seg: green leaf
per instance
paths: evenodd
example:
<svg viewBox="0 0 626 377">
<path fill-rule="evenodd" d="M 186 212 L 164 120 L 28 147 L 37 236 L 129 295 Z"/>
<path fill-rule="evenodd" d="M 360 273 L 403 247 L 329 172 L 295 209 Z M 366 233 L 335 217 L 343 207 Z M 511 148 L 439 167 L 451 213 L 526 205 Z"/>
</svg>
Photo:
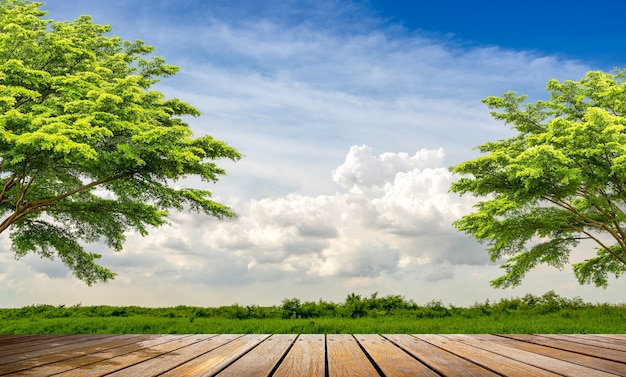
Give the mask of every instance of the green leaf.
<svg viewBox="0 0 626 377">
<path fill-rule="evenodd" d="M 547 85 L 551 100 L 525 104 L 527 96 L 516 96 L 514 92 L 505 92 L 502 97 L 488 97 L 483 101 L 490 107 L 495 118 L 511 125 L 519 133 L 512 138 L 485 143 L 477 148 L 483 155 L 455 166 L 450 170 L 462 176 L 450 186 L 452 191 L 462 194 L 470 193 L 485 199 L 476 205 L 476 211 L 454 222 L 456 228 L 471 235 L 488 246 L 488 251 L 493 261 L 508 258 L 504 264 L 505 274 L 491 283 L 497 287 L 520 285 L 525 274 L 541 263 L 561 268 L 568 263 L 570 250 L 584 239 L 597 244 L 597 257 L 572 265 L 579 282 L 606 286 L 608 273 L 618 276 L 626 269 L 626 108 L 624 97 L 626 92 L 625 71 L 615 71 L 614 73 L 590 72 L 578 82 L 550 80 Z"/>
<path fill-rule="evenodd" d="M 207 135 L 195 138 L 182 117 L 200 115 L 198 110 L 180 99 L 167 97 L 150 87 L 161 79 L 175 74 L 179 68 L 165 63 L 163 58 L 151 56 L 153 48 L 140 41 L 126 41 L 110 34 L 111 26 L 94 24 L 90 16 L 82 16 L 73 21 L 59 22 L 43 18 L 46 13 L 39 8 L 44 4 L 21 0 L 0 0 L 0 178 L 0 232 L 10 232 L 13 250 L 18 257 L 33 252 L 47 258 L 58 257 L 80 279 L 89 284 L 111 280 L 115 274 L 96 263 L 100 256 L 84 250 L 90 243 L 103 241 L 114 250 L 122 250 L 126 232 L 133 230 L 145 236 L 151 228 L 166 225 L 170 210 L 189 209 L 220 218 L 236 216 L 229 207 L 211 200 L 209 191 L 192 188 L 180 189 L 171 188 L 181 179 L 195 176 L 207 181 L 215 181 L 225 173 L 214 161 L 223 158 L 237 160 L 242 157 L 237 150 Z M 107 196 L 116 199 L 104 199 L 96 194 L 96 189 L 107 191 Z"/>
</svg>

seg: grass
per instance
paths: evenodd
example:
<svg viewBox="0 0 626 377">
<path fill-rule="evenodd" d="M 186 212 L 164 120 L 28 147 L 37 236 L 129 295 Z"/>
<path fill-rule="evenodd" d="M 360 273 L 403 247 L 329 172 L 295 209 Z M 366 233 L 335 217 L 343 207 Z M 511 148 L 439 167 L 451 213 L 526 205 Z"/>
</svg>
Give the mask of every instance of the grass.
<svg viewBox="0 0 626 377">
<path fill-rule="evenodd" d="M 578 298 L 569 300 L 549 292 L 540 297 L 529 295 L 522 298 L 506 299 L 494 304 L 487 302 L 467 308 L 446 307 L 436 300 L 421 306 L 397 296 L 363 298 L 357 295 L 349 295 L 344 304 L 337 304 L 320 301 L 316 303 L 301 301 L 297 299 L 285 299 L 281 306 L 263 307 L 234 305 L 216 308 L 205 308 L 181 306 L 169 308 L 117 307 L 106 306 L 72 307 L 36 305 L 15 309 L 0 309 L 0 333 L 7 334 L 95 334 L 100 333 L 123 334 L 247 333 L 377 333 L 381 334 L 432 333 L 626 333 L 626 305 L 591 304 L 585 303 Z"/>
</svg>

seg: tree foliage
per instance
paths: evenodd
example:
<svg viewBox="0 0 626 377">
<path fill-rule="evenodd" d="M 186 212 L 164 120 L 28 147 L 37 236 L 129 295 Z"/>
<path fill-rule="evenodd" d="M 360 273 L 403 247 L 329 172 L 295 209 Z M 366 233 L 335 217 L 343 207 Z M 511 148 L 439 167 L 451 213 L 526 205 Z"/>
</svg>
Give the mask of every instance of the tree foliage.
<svg viewBox="0 0 626 377">
<path fill-rule="evenodd" d="M 572 265 L 579 283 L 607 287 L 609 274 L 618 277 L 626 271 L 626 71 L 617 70 L 612 73 L 590 72 L 579 81 L 564 81 L 550 80 L 546 86 L 551 95 L 549 100 L 526 103 L 526 96 L 518 96 L 513 92 L 507 92 L 501 97 L 488 97 L 483 102 L 496 111 L 491 113 L 494 118 L 512 126 L 516 133 L 514 137 L 480 145 L 478 149 L 484 155 L 453 167 L 453 171 L 463 175 L 450 189 L 461 194 L 470 193 L 485 199 L 476 204 L 476 211 L 454 222 L 457 228 L 488 244 L 491 259 L 509 258 L 503 266 L 506 274 L 492 282 L 492 286 L 503 287 L 518 285 L 527 272 L 542 263 L 562 268 L 569 263 L 571 249 L 582 240 L 591 240 L 596 247 L 596 256 Z"/>
<path fill-rule="evenodd" d="M 114 273 L 94 263 L 101 255 L 84 251 L 83 244 L 103 240 L 113 249 L 121 250 L 126 230 L 133 230 L 145 236 L 150 226 L 159 226 L 165 223 L 170 209 L 188 208 L 221 218 L 235 216 L 229 208 L 211 200 L 209 191 L 192 188 L 172 188 L 171 183 L 187 176 L 196 176 L 207 182 L 214 182 L 225 172 L 213 162 L 221 158 L 236 160 L 241 157 L 234 148 L 209 136 L 194 138 L 189 127 L 180 117 L 200 115 L 197 109 L 178 99 L 166 99 L 163 94 L 150 88 L 162 78 L 175 74 L 179 69 L 150 54 L 154 49 L 140 41 L 126 41 L 110 35 L 111 26 L 94 24 L 89 16 L 82 16 L 72 22 L 57 22 L 43 17 L 47 14 L 39 8 L 44 4 L 21 0 L 0 0 L 0 232 L 9 231 L 13 250 L 18 258 L 32 252 L 48 258 L 58 256 L 78 278 L 89 284 L 114 278 Z"/>
</svg>

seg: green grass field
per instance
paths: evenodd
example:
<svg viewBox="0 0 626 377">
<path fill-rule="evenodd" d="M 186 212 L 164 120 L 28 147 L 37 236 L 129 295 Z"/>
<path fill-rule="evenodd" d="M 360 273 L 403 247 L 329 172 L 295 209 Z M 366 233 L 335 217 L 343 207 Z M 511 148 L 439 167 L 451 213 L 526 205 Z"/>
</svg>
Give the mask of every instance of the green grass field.
<svg viewBox="0 0 626 377">
<path fill-rule="evenodd" d="M 495 303 L 486 302 L 466 308 L 446 306 L 435 300 L 420 306 L 399 296 L 379 297 L 375 294 L 365 298 L 351 293 L 342 304 L 321 301 L 317 302 L 302 302 L 298 299 L 284 299 L 281 306 L 266 307 L 233 305 L 213 308 L 181 306 L 166 308 L 91 306 L 58 307 L 47 305 L 36 305 L 14 309 L 0 309 L 0 334 L 34 333 L 80 334 L 103 333 L 167 334 L 198 333 L 429 333 L 626 333 L 626 305 L 590 304 L 578 299 L 565 299 L 549 291 L 541 297 L 529 295 L 522 298 L 505 299 Z"/>
</svg>

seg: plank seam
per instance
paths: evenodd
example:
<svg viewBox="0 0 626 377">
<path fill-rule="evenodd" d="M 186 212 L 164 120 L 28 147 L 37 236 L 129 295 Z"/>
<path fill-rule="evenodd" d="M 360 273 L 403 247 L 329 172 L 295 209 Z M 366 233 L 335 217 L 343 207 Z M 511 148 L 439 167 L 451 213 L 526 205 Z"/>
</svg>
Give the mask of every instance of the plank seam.
<svg viewBox="0 0 626 377">
<path fill-rule="evenodd" d="M 216 376 L 234 363 L 238 360 L 243 357 L 264 342 L 269 339 L 270 339 L 272 335 L 270 334 L 271 335 L 267 337 L 253 346 L 245 352 L 241 354 L 238 358 L 231 360 L 231 362 L 225 365 L 221 368 L 210 374 L 210 376 Z"/>
<path fill-rule="evenodd" d="M 329 361 L 329 356 L 328 347 L 327 334 L 324 334 L 324 350 L 325 354 L 324 359 L 324 368 L 325 368 L 324 372 L 324 376 L 326 377 L 330 377 L 330 373 L 329 366 L 330 362 Z"/>
<path fill-rule="evenodd" d="M 505 357 L 509 359 L 518 361 L 546 371 L 552 373 L 562 375 L 561 373 L 554 370 L 549 369 L 545 365 L 529 364 L 528 362 L 520 360 L 514 357 L 510 356 L 502 351 L 492 350 L 488 348 L 484 348 L 480 343 L 469 343 L 465 342 L 464 344 L 498 355 Z M 534 352 L 525 350 L 521 350 L 521 351 L 530 353 L 539 356 L 547 357 L 548 358 L 559 361 L 580 366 L 586 368 L 593 369 L 595 368 L 590 368 L 583 365 L 580 365 L 566 361 L 560 359 L 555 357 L 543 354 L 539 354 Z M 514 347 L 503 344 L 501 346 L 519 350 Z"/>
<path fill-rule="evenodd" d="M 621 364 L 625 364 L 612 360 L 608 360 L 594 356 L 579 353 L 569 350 L 552 347 L 543 344 L 539 344 L 517 339 L 510 338 L 503 336 L 499 334 L 493 334 L 493 335 L 504 339 L 510 341 L 523 344 L 551 349 L 565 353 L 571 354 L 572 356 L 579 355 L 586 357 L 602 360 L 612 363 Z M 549 356 L 539 351 L 537 354 L 546 356 L 576 365 L 589 368 L 603 372 L 615 374 L 615 372 L 594 366 L 590 366 L 589 364 L 585 363 L 578 362 L 579 358 L 577 358 L 574 360 L 566 359 L 561 357 Z M 514 344 L 508 345 L 506 345 L 513 348 L 520 349 L 525 350 L 525 349 L 516 347 Z"/>
<path fill-rule="evenodd" d="M 581 338 L 575 336 L 571 336 L 571 334 L 546 334 L 549 335 L 558 335 L 556 337 L 549 336 L 545 338 L 559 340 L 589 346 L 606 349 L 608 350 L 622 352 L 626 352 L 622 349 L 618 349 L 613 347 L 609 343 L 603 344 L 595 344 L 597 343 L 601 343 L 601 341 L 592 340 L 592 343 L 588 342 Z M 565 339 L 562 338 L 565 337 Z"/>
<path fill-rule="evenodd" d="M 405 353 L 422 364 L 424 365 L 432 371 L 440 376 L 446 377 L 445 376 L 445 375 L 434 367 L 430 365 L 419 357 L 413 354 L 399 344 L 388 338 L 383 335 L 381 335 L 382 337 L 400 349 Z"/>
<path fill-rule="evenodd" d="M 293 347 L 300 336 L 302 334 L 298 334 L 292 341 L 288 348 L 287 349 L 279 359 L 272 369 L 268 375 L 268 377 L 273 377 L 276 372 L 284 360 L 287 356 L 289 352 Z"/>
<path fill-rule="evenodd" d="M 201 339 L 197 341 L 166 352 L 161 353 L 140 361 L 135 362 L 131 364 L 126 365 L 122 368 L 103 374 L 102 377 L 116 373 L 129 368 L 133 367 L 138 364 L 140 364 L 161 356 L 177 351 L 181 349 L 203 341 L 214 337 L 217 335 L 214 335 L 206 339 Z M 170 341 L 157 344 L 160 345 L 166 344 L 170 342 L 177 341 L 177 339 L 173 339 Z M 187 337 L 195 336 L 193 334 L 187 334 L 180 338 L 183 339 Z M 120 355 L 127 355 L 138 351 L 136 350 Z M 80 369 L 79 367 L 74 369 Z M 91 365 L 93 364 L 88 364 Z"/>
<path fill-rule="evenodd" d="M 355 334 L 351 334 L 351 335 L 355 340 L 357 344 L 362 351 L 371 363 L 375 369 L 379 374 L 380 377 L 387 377 L 379 366 L 374 360 L 372 356 L 367 352 L 365 348 L 358 340 L 354 335 Z"/>
<path fill-rule="evenodd" d="M 27 371 L 31 369 L 34 369 L 57 363 L 74 359 L 106 351 L 109 351 L 116 348 L 119 348 L 140 342 L 141 340 L 137 340 L 137 341 L 112 347 L 95 350 L 92 352 L 87 352 L 83 354 L 70 357 L 66 358 L 66 359 L 47 362 L 23 368 L 24 369 L 15 370 L 8 374 Z M 36 359 L 43 356 L 53 355 L 55 353 L 50 353 L 52 354 L 48 354 L 21 359 L 18 361 L 13 361 L 8 363 L 4 363 L 0 365 L 7 365 L 15 363 L 20 363 L 29 360 Z M 109 339 L 120 335 L 115 334 L 108 337 L 109 336 L 97 339 L 100 340 Z M 68 351 L 73 351 L 80 350 L 82 347 L 77 347 Z M 74 370 L 79 368 L 73 368 L 68 370 Z M 73 345 L 78 343 L 68 343 Z M 7 375 L 3 373 L 0 376 Z M 90 363 L 85 365 L 91 365 Z M 58 347 L 65 346 L 62 345 Z M 101 343 L 104 345 L 105 343 Z"/>
<path fill-rule="evenodd" d="M 532 344 L 539 345 L 559 350 L 573 353 L 587 356 L 599 359 L 615 362 L 619 363 L 626 364 L 625 362 L 613 359 L 613 358 L 604 357 L 600 355 L 595 355 L 588 353 L 584 351 L 576 351 L 564 348 L 554 345 L 543 344 L 540 342 L 530 339 L 521 341 L 526 342 Z M 508 337 L 506 333 L 501 335 L 498 335 L 509 339 L 518 340 L 520 339 L 512 338 Z M 536 336 L 540 336 L 542 335 L 536 334 L 531 334 Z M 596 348 L 602 348 L 601 346 Z M 574 341 L 570 343 L 575 343 Z M 548 339 L 550 338 L 545 338 Z M 566 342 L 568 341 L 563 341 Z M 596 346 L 591 346 L 594 347 Z"/>
<path fill-rule="evenodd" d="M 413 334 L 410 335 L 412 336 L 444 351 L 450 353 L 459 357 L 467 361 L 480 367 L 490 371 L 500 376 L 505 377 L 509 377 L 504 374 L 497 371 L 486 365 L 475 360 L 473 360 L 461 354 L 445 348 L 438 345 L 429 341 L 426 339 L 422 339 L 418 337 Z"/>
</svg>

